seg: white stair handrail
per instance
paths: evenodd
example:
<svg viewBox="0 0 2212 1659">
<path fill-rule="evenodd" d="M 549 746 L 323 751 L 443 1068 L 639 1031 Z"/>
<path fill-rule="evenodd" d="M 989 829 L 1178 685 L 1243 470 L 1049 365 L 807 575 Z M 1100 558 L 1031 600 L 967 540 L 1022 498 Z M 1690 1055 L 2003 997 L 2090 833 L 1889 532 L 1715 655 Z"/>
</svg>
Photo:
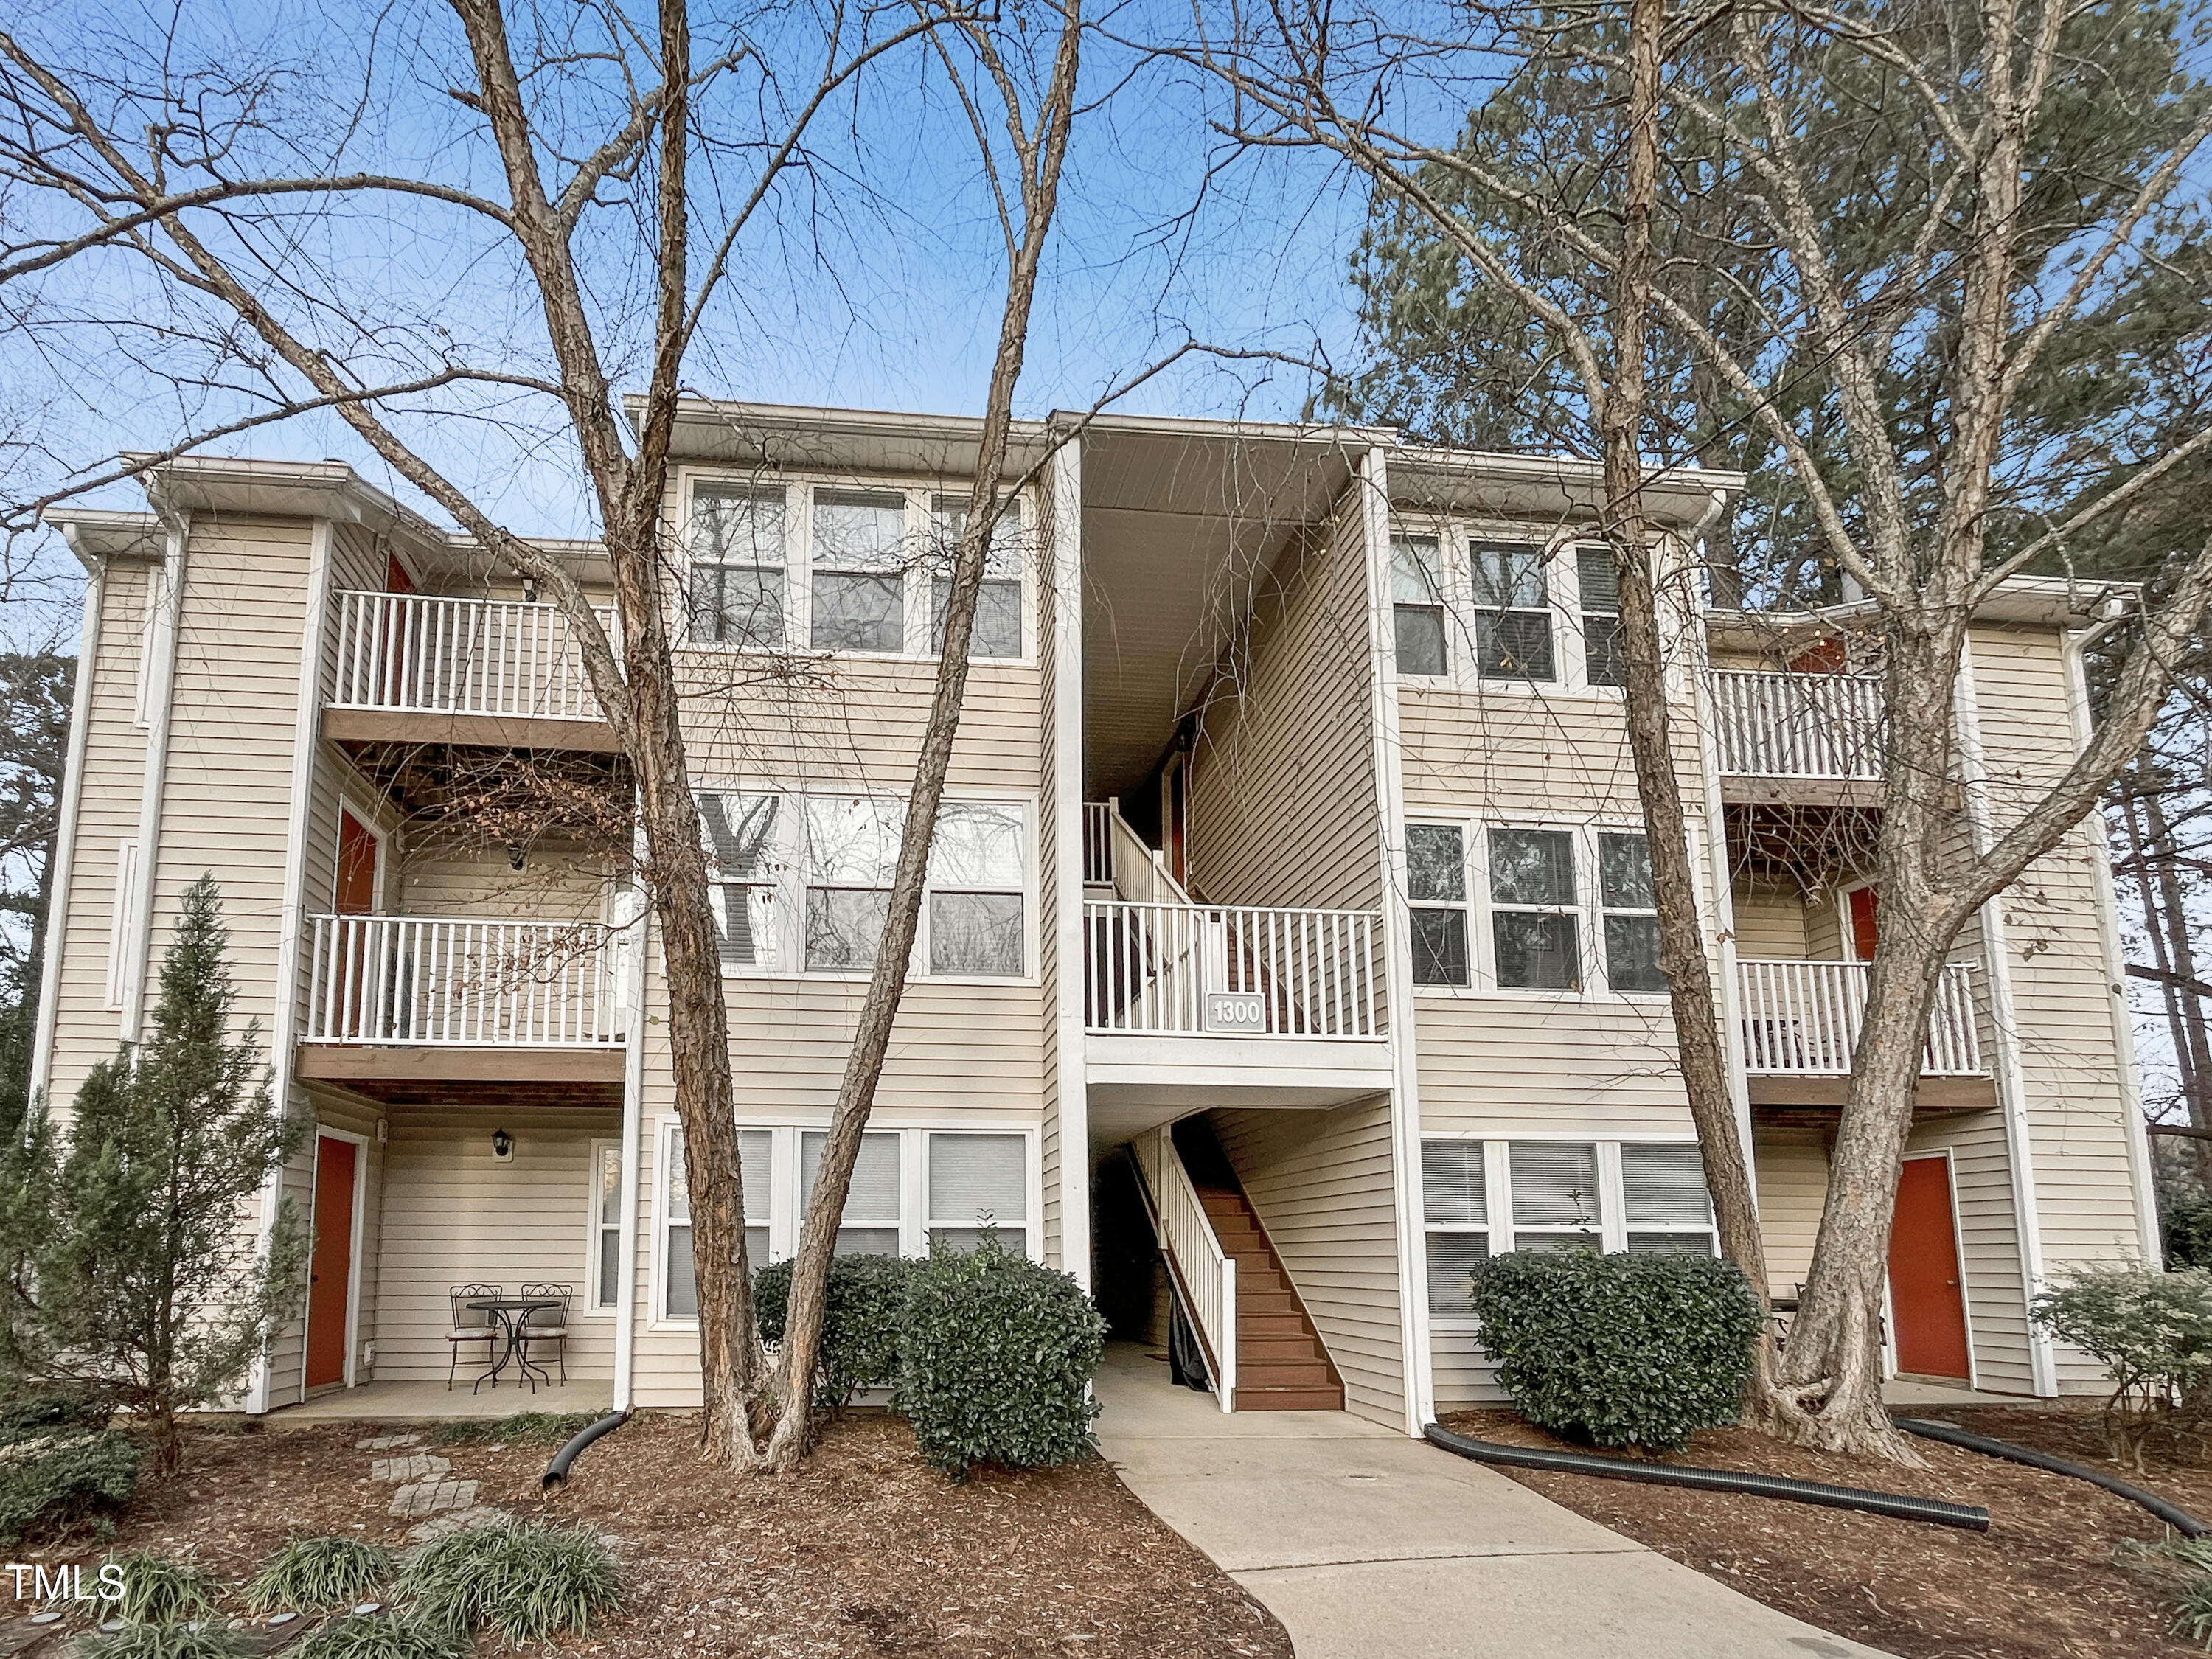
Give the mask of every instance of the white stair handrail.
<svg viewBox="0 0 2212 1659">
<path fill-rule="evenodd" d="M 1233 1411 L 1237 1370 L 1236 1260 L 1225 1253 L 1175 1146 L 1170 1128 L 1164 1127 L 1137 1136 L 1132 1145 L 1153 1207 L 1161 1244 L 1184 1292 L 1185 1304 L 1215 1369 L 1214 1389 L 1221 1411 Z"/>
</svg>

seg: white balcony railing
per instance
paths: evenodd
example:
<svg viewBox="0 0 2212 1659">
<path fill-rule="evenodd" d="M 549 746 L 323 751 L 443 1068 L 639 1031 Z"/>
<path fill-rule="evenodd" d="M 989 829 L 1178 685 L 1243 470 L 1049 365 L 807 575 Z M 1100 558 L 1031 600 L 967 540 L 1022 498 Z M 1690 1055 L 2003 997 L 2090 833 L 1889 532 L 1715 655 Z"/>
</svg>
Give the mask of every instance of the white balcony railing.
<svg viewBox="0 0 2212 1659">
<path fill-rule="evenodd" d="M 623 1042 L 631 933 L 589 923 L 489 921 L 383 915 L 323 915 L 313 918 L 311 992 L 302 1036 L 311 1042 L 412 1045 L 608 1048 Z"/>
<path fill-rule="evenodd" d="M 1854 962 L 1739 959 L 1737 969 L 1747 1070 L 1754 1074 L 1834 1077 L 1847 1076 L 1863 1020 L 1869 965 Z M 1986 1074 L 1978 1050 L 1970 963 L 1948 963 L 1939 979 L 1923 1067 L 1923 1076 L 1972 1076 Z"/>
<path fill-rule="evenodd" d="M 1382 933 L 1380 914 L 1369 911 L 1240 908 L 1164 902 L 1086 902 L 1086 1024 L 1096 1032 L 1288 1037 L 1373 1038 L 1382 1031 L 1377 1007 Z"/>
<path fill-rule="evenodd" d="M 1225 1253 L 1175 1146 L 1170 1129 L 1164 1127 L 1137 1135 L 1133 1144 L 1159 1240 L 1182 1291 L 1187 1310 L 1217 1373 L 1212 1382 L 1221 1411 L 1232 1411 L 1237 1365 L 1236 1260 Z"/>
<path fill-rule="evenodd" d="M 1111 885 L 1115 883 L 1114 825 L 1117 815 L 1113 803 L 1083 802 L 1083 880 L 1086 885 Z"/>
<path fill-rule="evenodd" d="M 1882 702 L 1880 680 L 1873 677 L 1824 673 L 1781 673 L 1715 670 L 1707 677 L 1720 771 L 1724 775 L 1790 778 L 1876 781 L 1882 777 Z"/>
<path fill-rule="evenodd" d="M 598 720 L 601 715 L 568 617 L 555 605 L 346 591 L 338 595 L 336 678 L 331 705 L 339 708 Z M 612 610 L 594 611 L 620 651 Z"/>
</svg>

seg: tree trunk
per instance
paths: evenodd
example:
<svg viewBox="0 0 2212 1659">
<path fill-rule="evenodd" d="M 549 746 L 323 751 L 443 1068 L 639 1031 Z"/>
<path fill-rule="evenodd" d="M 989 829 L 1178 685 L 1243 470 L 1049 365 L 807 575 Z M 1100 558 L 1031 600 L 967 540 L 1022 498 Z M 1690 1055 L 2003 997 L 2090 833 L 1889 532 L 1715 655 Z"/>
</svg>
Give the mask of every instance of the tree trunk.
<svg viewBox="0 0 2212 1659">
<path fill-rule="evenodd" d="M 1614 375 L 1599 410 L 1605 480 L 1605 528 L 1615 556 L 1626 688 L 1627 732 L 1644 817 L 1679 1060 L 1724 1255 L 1742 1271 L 1764 1304 L 1768 1290 L 1763 1246 L 1722 1042 L 1671 730 L 1664 646 L 1650 532 L 1642 501 L 1646 326 L 1654 264 L 1651 221 L 1656 201 L 1662 0 L 1634 0 L 1630 15 L 1630 87 L 1623 246 L 1613 307 Z M 1753 1409 L 1771 1366 L 1763 1342 Z"/>
</svg>

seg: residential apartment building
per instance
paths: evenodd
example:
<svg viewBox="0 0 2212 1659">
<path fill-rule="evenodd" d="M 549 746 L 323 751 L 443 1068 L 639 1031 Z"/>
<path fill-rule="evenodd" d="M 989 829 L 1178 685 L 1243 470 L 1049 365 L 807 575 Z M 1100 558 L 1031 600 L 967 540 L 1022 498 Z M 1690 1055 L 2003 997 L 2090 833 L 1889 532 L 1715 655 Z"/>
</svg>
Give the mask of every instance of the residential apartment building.
<svg viewBox="0 0 2212 1659">
<path fill-rule="evenodd" d="M 1582 463 L 1419 448 L 1382 431 L 1118 417 L 1018 425 L 1012 467 L 1026 479 L 992 557 L 913 972 L 847 1208 L 840 1248 L 917 1253 L 990 1227 L 1094 1287 L 1121 1330 L 1157 1339 L 1176 1305 L 1224 1409 L 1333 1405 L 1406 1429 L 1492 1391 L 1464 1296 L 1472 1262 L 1507 1249 L 1713 1249 L 1713 1234 L 1673 1048 L 1623 711 L 1609 562 L 1592 539 L 1600 480 Z M 567 1371 L 644 1407 L 696 1401 L 695 1291 L 658 943 L 630 873 L 626 771 L 556 610 L 471 544 L 405 510 L 340 465 L 182 459 L 150 471 L 151 512 L 57 514 L 89 579 L 35 1075 L 64 1111 L 88 1069 L 141 1030 L 183 889 L 204 872 L 221 884 L 242 1018 L 258 1018 L 279 1087 L 317 1126 L 283 1182 L 316 1239 L 307 1304 L 254 1376 L 255 1412 L 364 1384 L 447 1378 L 454 1285 L 571 1285 Z M 676 633 L 689 753 L 714 872 L 753 1260 L 791 1255 L 874 950 L 935 667 L 945 549 L 958 528 L 980 428 L 973 420 L 696 403 L 678 419 L 667 517 L 689 566 Z M 1890 1364 L 2022 1395 L 2088 1385 L 2095 1368 L 2030 1328 L 2032 1287 L 2067 1266 L 2150 1251 L 2155 1231 L 2100 827 L 2085 823 L 1961 935 L 1930 1031 L 1891 1267 Z M 1681 781 L 1776 1289 L 1805 1276 L 1879 908 L 1861 871 L 1877 814 L 1880 697 L 1844 609 L 1816 618 L 1683 607 L 1672 641 Z M 2061 583 L 2015 579 L 1977 615 L 1958 703 L 1957 835 L 1986 843 L 2075 750 L 2086 720 L 2080 652 L 2096 606 Z M 1741 480 L 1691 471 L 1654 483 L 1648 505 L 1681 549 Z M 604 592 L 604 556 L 580 542 L 554 550 Z"/>
</svg>

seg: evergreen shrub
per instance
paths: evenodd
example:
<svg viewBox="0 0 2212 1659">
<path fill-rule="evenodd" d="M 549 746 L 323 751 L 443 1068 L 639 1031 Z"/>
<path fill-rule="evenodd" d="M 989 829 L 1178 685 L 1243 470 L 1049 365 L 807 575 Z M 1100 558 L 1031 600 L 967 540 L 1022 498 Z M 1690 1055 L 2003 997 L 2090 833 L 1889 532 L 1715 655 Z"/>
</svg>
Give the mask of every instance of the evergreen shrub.
<svg viewBox="0 0 2212 1659">
<path fill-rule="evenodd" d="M 854 1255 L 833 1258 L 824 1289 L 824 1316 L 817 1379 L 817 1404 L 824 1408 L 841 1407 L 860 1389 L 890 1387 L 898 1376 L 901 1333 L 908 1296 L 919 1263 L 892 1255 Z M 761 1268 L 755 1279 L 756 1313 L 763 1341 L 776 1344 L 783 1340 L 794 1261 L 787 1260 Z"/>
</svg>

